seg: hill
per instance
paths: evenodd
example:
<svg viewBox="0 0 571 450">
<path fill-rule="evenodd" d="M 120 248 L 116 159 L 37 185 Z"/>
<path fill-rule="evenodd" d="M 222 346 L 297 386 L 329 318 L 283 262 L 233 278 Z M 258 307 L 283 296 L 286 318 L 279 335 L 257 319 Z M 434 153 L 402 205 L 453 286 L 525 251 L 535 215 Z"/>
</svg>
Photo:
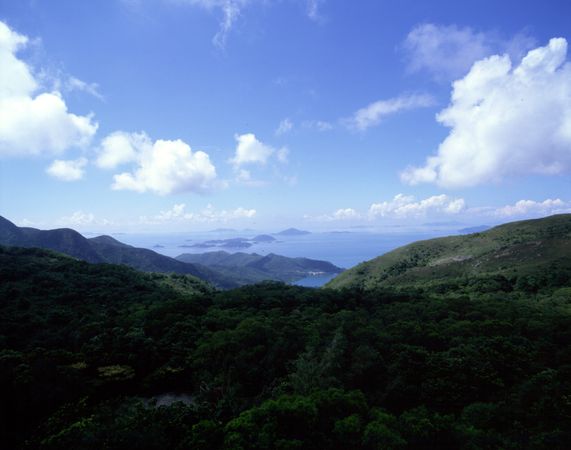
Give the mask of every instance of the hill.
<svg viewBox="0 0 571 450">
<path fill-rule="evenodd" d="M 512 289 L 516 284 L 521 288 L 536 290 L 547 284 L 565 283 L 571 275 L 571 213 L 544 218 L 503 224 L 485 232 L 420 241 L 397 249 L 346 271 L 325 285 L 330 288 L 357 287 L 368 289 L 380 287 L 416 287 L 450 289 L 462 288 L 479 283 L 503 284 L 503 289 Z"/>
<path fill-rule="evenodd" d="M 304 258 L 293 258 L 277 255 L 272 253 L 265 256 L 238 252 L 231 254 L 224 251 L 217 251 L 200 254 L 183 254 L 176 257 L 179 261 L 201 265 L 233 278 L 240 284 L 249 284 L 267 280 L 291 282 L 313 275 L 322 274 L 338 274 L 344 270 L 326 261 L 315 260 Z"/>
<path fill-rule="evenodd" d="M 32 247 L 53 250 L 90 263 L 102 263 L 123 264 L 136 269 L 147 272 L 188 274 L 209 282 L 221 288 L 229 288 L 239 286 L 236 282 L 206 267 L 181 262 L 148 249 L 134 247 L 123 243 L 109 236 L 100 236 L 88 239 L 72 229 L 41 230 L 33 228 L 19 227 L 0 216 L 0 245 L 23 247 L 28 248 Z"/>
<path fill-rule="evenodd" d="M 341 269 L 328 262 L 312 260 L 304 258 L 289 258 L 273 254 L 263 257 L 258 255 L 245 259 L 244 253 L 230 254 L 222 251 L 206 253 L 204 257 L 189 254 L 183 255 L 175 259 L 144 248 L 138 248 L 121 242 L 110 236 L 104 235 L 88 239 L 72 229 L 41 230 L 33 228 L 19 227 L 0 216 L 0 245 L 13 246 L 29 248 L 33 247 L 52 250 L 92 263 L 122 264 L 141 271 L 159 273 L 174 273 L 186 275 L 192 275 L 208 282 L 219 288 L 227 289 L 267 280 L 290 282 L 305 278 L 315 272 L 332 273 L 341 273 Z M 259 235 L 252 239 L 235 238 L 226 240 L 208 241 L 217 245 L 235 246 L 242 244 L 249 247 L 252 242 L 271 242 L 276 239 L 268 235 Z M 205 244 L 194 244 L 193 246 L 202 246 Z"/>
<path fill-rule="evenodd" d="M 311 234 L 311 232 L 297 229 L 295 228 L 289 228 L 282 231 L 273 234 L 280 236 L 297 236 Z"/>
</svg>

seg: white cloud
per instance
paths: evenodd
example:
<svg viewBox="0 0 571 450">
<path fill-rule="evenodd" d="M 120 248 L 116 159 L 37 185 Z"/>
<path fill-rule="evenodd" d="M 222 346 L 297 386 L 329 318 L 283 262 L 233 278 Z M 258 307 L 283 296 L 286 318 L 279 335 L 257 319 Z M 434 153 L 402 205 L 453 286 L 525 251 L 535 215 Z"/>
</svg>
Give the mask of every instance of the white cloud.
<svg viewBox="0 0 571 450">
<path fill-rule="evenodd" d="M 4 23 L 0 22 L 0 155 L 19 156 L 47 154 L 60 154 L 72 147 L 84 147 L 89 144 L 98 127 L 97 123 L 93 122 L 91 116 L 80 116 L 68 112 L 66 103 L 58 91 L 38 93 L 39 83 L 33 76 L 31 68 L 16 56 L 17 52 L 26 46 L 28 38 L 13 31 Z"/>
<path fill-rule="evenodd" d="M 447 138 L 440 144 L 437 155 L 429 157 L 423 167 L 409 167 L 400 175 L 403 181 L 413 185 L 424 182 L 430 182 L 447 187 L 463 187 L 499 181 L 508 176 L 531 174 L 551 175 L 564 173 L 571 170 L 571 65 L 566 63 L 567 43 L 563 38 L 551 39 L 547 46 L 530 51 L 520 64 L 513 68 L 509 56 L 493 56 L 477 62 L 466 76 L 454 83 L 451 104 L 437 115 L 437 121 L 452 129 Z"/>
<path fill-rule="evenodd" d="M 173 205 L 171 209 L 165 211 L 161 211 L 160 214 L 150 217 L 144 216 L 140 217 L 140 222 L 146 224 L 160 224 L 177 222 L 182 223 L 186 222 L 205 223 L 210 223 L 219 222 L 224 223 L 235 220 L 247 219 L 251 219 L 255 217 L 257 213 L 255 209 L 248 209 L 241 207 L 236 208 L 232 210 L 218 210 L 210 205 L 198 212 L 186 212 L 186 205 L 182 203 Z"/>
<path fill-rule="evenodd" d="M 279 124 L 278 127 L 275 132 L 276 135 L 281 135 L 285 134 L 289 132 L 293 129 L 294 125 L 292 121 L 288 118 L 284 118 Z"/>
<path fill-rule="evenodd" d="M 99 85 L 96 83 L 89 83 L 72 76 L 69 76 L 65 83 L 65 89 L 69 91 L 79 91 L 87 93 L 100 100 L 104 99 L 99 90 Z"/>
<path fill-rule="evenodd" d="M 237 168 L 243 165 L 254 164 L 265 165 L 270 157 L 274 154 L 275 150 L 271 147 L 259 141 L 253 133 L 248 133 L 240 135 L 234 135 L 237 142 L 235 156 L 229 161 Z"/>
<path fill-rule="evenodd" d="M 351 118 L 344 120 L 344 123 L 350 128 L 362 131 L 378 124 L 387 116 L 403 111 L 433 106 L 435 102 L 432 96 L 425 94 L 411 94 L 403 95 L 390 99 L 377 101 L 355 112 Z"/>
<path fill-rule="evenodd" d="M 181 140 L 158 140 L 153 143 L 144 133 L 129 135 L 123 132 L 118 132 L 108 136 L 109 140 L 103 147 L 98 159 L 99 166 L 111 168 L 123 163 L 134 161 L 136 165 L 132 172 L 125 172 L 114 175 L 114 182 L 112 186 L 113 190 L 132 190 L 138 192 L 152 192 L 161 195 L 182 192 L 205 192 L 211 190 L 217 186 L 216 177 L 216 170 L 205 151 L 192 151 L 189 145 Z M 117 150 L 117 154 L 113 154 L 113 150 Z"/>
<path fill-rule="evenodd" d="M 73 213 L 69 216 L 62 217 L 59 221 L 60 224 L 65 225 L 71 226 L 86 225 L 90 225 L 95 223 L 95 218 L 94 214 L 90 213 L 86 213 L 80 210 Z"/>
<path fill-rule="evenodd" d="M 417 26 L 408 34 L 402 46 L 407 53 L 408 69 L 413 72 L 423 70 L 432 74 L 435 79 L 442 81 L 448 81 L 456 79 L 466 74 L 474 62 L 498 52 L 506 52 L 515 58 L 519 58 L 534 45 L 533 39 L 521 33 L 509 40 L 504 40 L 491 33 L 479 32 L 469 27 L 459 27 L 455 25 L 445 26 L 426 23 Z"/>
<path fill-rule="evenodd" d="M 333 214 L 333 218 L 336 220 L 349 220 L 356 219 L 360 218 L 360 215 L 355 209 L 351 208 L 345 208 L 343 209 L 339 209 Z"/>
<path fill-rule="evenodd" d="M 212 11 L 212 9 L 221 13 L 221 17 L 218 30 L 212 40 L 213 44 L 220 49 L 224 49 L 226 45 L 228 37 L 238 20 L 243 13 L 244 9 L 253 4 L 260 4 L 265 6 L 272 3 L 266 0 L 164 0 L 173 3 L 186 4 Z M 306 7 L 306 14 L 311 20 L 320 21 L 322 18 L 319 12 L 319 8 L 326 0 L 307 0 Z M 141 6 L 142 0 L 121 0 L 130 6 Z"/>
<path fill-rule="evenodd" d="M 55 160 L 45 171 L 51 176 L 59 179 L 63 181 L 76 181 L 81 179 L 84 174 L 84 168 L 88 162 L 86 158 L 81 158 L 74 160 Z"/>
<path fill-rule="evenodd" d="M 466 207 L 464 199 L 460 198 L 452 198 L 444 194 L 434 196 L 418 201 L 412 196 L 408 196 L 403 194 L 398 194 L 391 201 L 387 201 L 372 204 L 369 209 L 369 217 L 373 218 L 380 217 L 400 218 L 426 216 L 432 214 L 457 214 L 463 211 Z"/>
<path fill-rule="evenodd" d="M 220 21 L 219 28 L 212 41 L 214 45 L 221 49 L 225 49 L 227 38 L 233 27 L 236 21 L 242 13 L 243 8 L 258 0 L 176 0 L 176 2 L 188 4 L 192 6 L 200 7 L 209 10 L 218 10 L 222 13 L 222 17 Z"/>
<path fill-rule="evenodd" d="M 123 164 L 133 162 L 137 160 L 142 152 L 151 150 L 153 144 L 150 138 L 144 133 L 129 133 L 121 131 L 117 131 L 105 137 L 102 141 L 96 163 L 100 168 L 109 169 L 113 169 Z"/>
<path fill-rule="evenodd" d="M 61 226 L 76 228 L 77 227 L 79 228 L 87 226 L 106 226 L 115 224 L 113 221 L 106 219 L 102 219 L 98 218 L 92 213 L 85 212 L 80 210 L 74 212 L 69 216 L 65 216 L 56 221 L 56 225 Z"/>
<path fill-rule="evenodd" d="M 567 213 L 571 212 L 571 202 L 565 202 L 560 199 L 547 199 L 542 202 L 539 202 L 531 200 L 521 200 L 512 205 L 508 205 L 498 208 L 493 211 L 493 215 L 504 217 L 524 216 L 539 215 L 543 216 L 555 214 Z"/>
<path fill-rule="evenodd" d="M 352 208 L 341 208 L 329 214 L 324 214 L 315 216 L 306 214 L 304 215 L 304 219 L 317 222 L 326 222 L 349 221 L 354 221 L 359 220 L 363 218 L 359 212 Z"/>
</svg>

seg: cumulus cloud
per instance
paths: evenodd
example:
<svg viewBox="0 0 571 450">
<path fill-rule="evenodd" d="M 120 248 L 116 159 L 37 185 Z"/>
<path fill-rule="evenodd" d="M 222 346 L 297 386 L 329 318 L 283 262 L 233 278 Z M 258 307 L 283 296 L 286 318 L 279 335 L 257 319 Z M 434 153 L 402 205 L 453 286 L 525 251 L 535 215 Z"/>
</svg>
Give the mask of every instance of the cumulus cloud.
<svg viewBox="0 0 571 450">
<path fill-rule="evenodd" d="M 356 219 L 360 218 L 360 215 L 355 209 L 351 208 L 341 208 L 343 209 L 339 209 L 334 212 L 333 217 L 336 220 L 347 220 Z"/>
<path fill-rule="evenodd" d="M 59 179 L 63 181 L 76 181 L 82 179 L 84 174 L 84 168 L 88 162 L 86 158 L 81 158 L 74 160 L 55 160 L 45 171 L 51 176 Z"/>
<path fill-rule="evenodd" d="M 123 164 L 133 162 L 139 158 L 140 153 L 151 150 L 153 144 L 150 138 L 144 133 L 129 133 L 121 131 L 117 131 L 105 137 L 102 141 L 96 163 L 98 167 L 106 169 L 113 169 Z"/>
<path fill-rule="evenodd" d="M 47 154 L 60 154 L 72 147 L 84 147 L 89 144 L 98 127 L 90 115 L 86 116 L 75 115 L 69 112 L 60 92 L 38 92 L 40 87 L 29 66 L 16 56 L 18 52 L 28 44 L 28 38 L 15 32 L 0 20 L 0 93 L 0 155 L 13 156 L 21 156 Z"/>
<path fill-rule="evenodd" d="M 113 190 L 132 190 L 138 192 L 150 192 L 162 195 L 183 192 L 207 192 L 218 186 L 215 166 L 211 163 L 209 155 L 202 151 L 192 151 L 191 147 L 182 140 L 161 140 L 153 141 L 145 132 L 133 133 L 117 131 L 104 138 L 100 146 L 96 162 L 100 168 L 109 169 L 115 169 L 122 165 L 128 164 L 132 165 L 132 170 L 114 175 Z"/>
<path fill-rule="evenodd" d="M 403 44 L 407 57 L 409 70 L 413 72 L 423 70 L 431 73 L 434 78 L 441 81 L 449 81 L 465 75 L 475 61 L 479 60 L 498 52 L 505 52 L 518 59 L 535 44 L 534 40 L 524 34 L 519 34 L 508 40 L 504 40 L 491 33 L 479 32 L 469 27 L 447 26 L 425 23 L 417 26 L 410 31 Z"/>
<path fill-rule="evenodd" d="M 259 165 L 265 165 L 269 159 L 276 151 L 275 149 L 259 141 L 253 133 L 248 133 L 240 135 L 236 134 L 235 137 L 237 144 L 234 157 L 229 161 L 237 168 L 244 165 L 258 164 Z"/>
<path fill-rule="evenodd" d="M 207 207 L 198 212 L 187 212 L 185 203 L 176 204 L 170 209 L 165 211 L 161 211 L 160 214 L 151 217 L 145 216 L 140 217 L 140 222 L 146 224 L 160 224 L 178 222 L 185 222 L 208 223 L 220 222 L 225 223 L 231 221 L 245 219 L 251 219 L 255 217 L 257 213 L 255 209 L 250 209 L 239 207 L 232 210 L 218 210 L 209 204 Z"/>
<path fill-rule="evenodd" d="M 438 122 L 450 128 L 450 133 L 439 146 L 437 155 L 428 157 L 425 166 L 408 168 L 400 175 L 403 181 L 412 185 L 424 182 L 429 182 L 452 188 L 474 186 L 480 184 L 499 181 L 509 176 L 531 174 L 556 175 L 571 170 L 571 65 L 566 61 L 567 43 L 564 38 L 554 38 L 545 46 L 530 51 L 519 64 L 513 67 L 509 55 L 493 56 L 477 62 L 466 76 L 454 83 L 451 104 L 437 115 Z"/>
<path fill-rule="evenodd" d="M 408 94 L 386 100 L 380 100 L 372 103 L 365 107 L 360 109 L 354 113 L 352 117 L 344 120 L 345 125 L 350 128 L 355 130 L 362 131 L 379 124 L 386 117 L 399 112 L 433 106 L 435 102 L 432 96 L 425 94 Z"/>
<path fill-rule="evenodd" d="M 294 124 L 293 123 L 289 118 L 285 118 L 279 123 L 278 127 L 275 132 L 276 135 L 281 135 L 285 134 L 289 132 L 293 129 Z"/>
<path fill-rule="evenodd" d="M 507 205 L 493 210 L 493 215 L 504 217 L 527 216 L 545 216 L 554 214 L 569 213 L 571 212 L 571 202 L 565 202 L 558 198 L 556 199 L 547 199 L 541 202 L 530 200 L 521 200 L 512 205 Z"/>
<path fill-rule="evenodd" d="M 408 196 L 403 194 L 398 194 L 391 200 L 372 204 L 369 209 L 369 217 L 374 218 L 381 217 L 400 218 L 426 216 L 432 214 L 457 214 L 463 211 L 466 207 L 464 199 L 460 198 L 452 198 L 444 194 L 429 197 L 425 199 L 418 201 L 412 196 Z"/>
</svg>

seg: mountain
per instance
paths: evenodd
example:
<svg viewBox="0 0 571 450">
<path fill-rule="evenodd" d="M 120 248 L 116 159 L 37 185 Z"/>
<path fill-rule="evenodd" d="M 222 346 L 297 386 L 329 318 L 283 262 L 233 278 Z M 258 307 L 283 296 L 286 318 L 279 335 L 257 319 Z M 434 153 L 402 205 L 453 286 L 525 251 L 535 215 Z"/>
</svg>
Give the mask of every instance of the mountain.
<svg viewBox="0 0 571 450">
<path fill-rule="evenodd" d="M 91 238 L 86 238 L 76 231 L 69 229 L 42 230 L 31 228 L 19 227 L 0 216 L 0 245 L 23 247 L 34 247 L 56 251 L 90 263 L 100 263 L 121 264 L 144 272 L 171 273 L 194 276 L 211 283 L 215 286 L 226 289 L 267 280 L 290 282 L 304 278 L 314 273 L 339 273 L 343 270 L 330 263 L 302 258 L 289 258 L 272 254 L 266 256 L 248 255 L 244 253 L 230 254 L 222 251 L 207 253 L 200 257 L 188 254 L 179 256 L 175 259 L 145 248 L 138 248 L 121 242 L 110 236 L 104 235 Z M 227 240 L 209 241 L 221 245 L 235 246 L 241 243 L 250 246 L 250 240 L 235 238 Z M 275 239 L 267 235 L 259 235 L 252 239 L 267 242 Z"/>
<path fill-rule="evenodd" d="M 288 229 L 281 231 L 277 233 L 273 233 L 276 235 L 283 236 L 297 236 L 311 234 L 311 232 L 297 229 L 295 228 L 288 228 Z"/>
<path fill-rule="evenodd" d="M 137 248 L 123 243 L 109 236 L 100 236 L 88 239 L 72 229 L 41 230 L 33 228 L 19 227 L 0 216 L 0 245 L 13 246 L 29 248 L 34 247 L 56 251 L 90 263 L 103 263 L 122 264 L 146 272 L 189 274 L 223 288 L 230 288 L 239 285 L 232 280 L 206 267 L 185 263 L 157 253 L 149 249 Z"/>
<path fill-rule="evenodd" d="M 571 279 L 571 214 L 563 214 L 540 219 L 515 222 L 502 225 L 481 233 L 440 238 L 416 242 L 397 249 L 346 271 L 329 282 L 326 287 L 332 288 L 359 287 L 367 289 L 382 287 L 427 287 L 444 289 L 471 284 L 499 283 L 509 290 L 517 286 L 532 290 L 548 284 L 563 283 Z"/>
<path fill-rule="evenodd" d="M 0 244 L 5 245 L 23 247 L 36 247 L 58 251 L 82 260 L 93 263 L 105 262 L 91 246 L 86 238 L 74 230 L 66 228 L 43 231 L 33 228 L 23 227 L 19 227 L 6 219 L 0 216 Z"/>
<path fill-rule="evenodd" d="M 175 258 L 180 261 L 202 265 L 237 280 L 241 284 L 249 284 L 267 280 L 291 282 L 316 274 L 334 274 L 342 272 L 342 269 L 326 261 L 314 260 L 306 258 L 293 258 L 272 254 L 264 256 L 256 254 L 238 253 L 231 254 L 223 251 L 218 251 L 199 254 L 182 254 Z"/>
</svg>

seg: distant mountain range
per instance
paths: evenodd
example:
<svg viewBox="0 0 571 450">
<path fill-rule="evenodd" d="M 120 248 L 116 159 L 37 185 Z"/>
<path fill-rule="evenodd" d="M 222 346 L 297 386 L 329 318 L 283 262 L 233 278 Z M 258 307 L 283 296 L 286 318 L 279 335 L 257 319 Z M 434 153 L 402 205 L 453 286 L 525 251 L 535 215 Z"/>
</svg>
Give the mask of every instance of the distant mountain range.
<svg viewBox="0 0 571 450">
<path fill-rule="evenodd" d="M 451 286 L 484 281 L 492 286 L 499 283 L 518 283 L 533 286 L 546 282 L 556 283 L 558 278 L 565 279 L 571 272 L 571 214 L 561 214 L 539 219 L 507 223 L 485 231 L 466 235 L 445 237 L 416 242 L 402 247 L 351 268 L 329 282 L 326 287 L 334 288 L 355 287 L 370 289 L 387 287 L 394 288 L 414 288 L 434 290 L 447 289 Z"/>
<path fill-rule="evenodd" d="M 182 256 L 177 259 L 162 255 L 149 249 L 133 247 L 106 235 L 90 238 L 86 238 L 76 231 L 68 228 L 45 230 L 17 226 L 8 220 L 0 216 L 0 245 L 20 247 L 34 247 L 53 250 L 92 263 L 103 263 L 122 264 L 146 272 L 189 274 L 209 282 L 220 288 L 230 288 L 265 280 L 286 281 L 290 282 L 310 276 L 314 272 L 339 273 L 342 269 L 324 261 L 319 261 L 302 258 L 289 258 L 272 254 L 265 257 L 258 255 L 251 255 L 246 268 L 243 264 L 245 254 L 241 253 L 237 258 L 218 258 L 217 264 L 211 264 L 212 256 L 207 256 L 202 259 L 207 262 L 185 260 Z M 276 239 L 267 235 L 261 235 L 252 239 L 252 241 L 268 242 Z"/>
<path fill-rule="evenodd" d="M 215 271 L 238 279 L 241 284 L 250 284 L 269 279 L 290 282 L 313 275 L 330 274 L 337 274 L 344 270 L 328 262 L 303 258 L 291 258 L 278 255 L 272 253 L 264 256 L 256 254 L 238 253 L 230 253 L 223 251 L 217 251 L 200 254 L 182 254 L 175 258 L 180 261 L 205 266 Z"/>
</svg>

